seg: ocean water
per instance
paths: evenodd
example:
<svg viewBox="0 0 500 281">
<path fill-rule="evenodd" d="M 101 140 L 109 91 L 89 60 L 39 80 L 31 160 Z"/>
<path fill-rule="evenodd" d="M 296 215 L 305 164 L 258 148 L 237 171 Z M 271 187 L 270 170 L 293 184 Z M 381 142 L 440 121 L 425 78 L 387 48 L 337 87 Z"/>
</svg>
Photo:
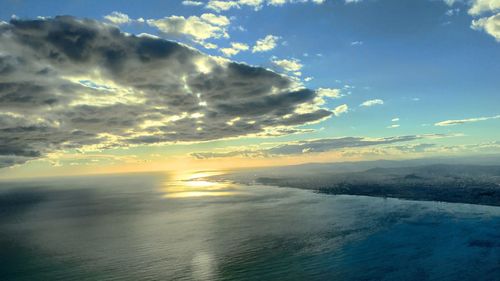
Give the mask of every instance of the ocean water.
<svg viewBox="0 0 500 281">
<path fill-rule="evenodd" d="M 0 182 L 0 280 L 277 280 L 500 280 L 500 208 L 496 207 L 351 196 L 333 196 L 297 189 L 206 181 L 202 178 L 215 173 L 160 174 L 156 173 Z"/>
</svg>

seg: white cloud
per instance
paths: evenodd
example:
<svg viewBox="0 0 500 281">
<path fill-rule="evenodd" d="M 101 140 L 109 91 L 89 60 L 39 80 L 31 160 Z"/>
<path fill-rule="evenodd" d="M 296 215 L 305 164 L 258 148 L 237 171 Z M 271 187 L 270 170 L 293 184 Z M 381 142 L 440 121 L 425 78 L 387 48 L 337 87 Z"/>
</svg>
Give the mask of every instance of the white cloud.
<svg viewBox="0 0 500 281">
<path fill-rule="evenodd" d="M 316 90 L 317 97 L 314 100 L 314 105 L 318 107 L 325 104 L 326 102 L 326 98 L 332 99 L 336 99 L 342 97 L 341 91 L 340 89 L 328 88 L 320 88 Z"/>
<path fill-rule="evenodd" d="M 207 13 L 200 16 L 191 16 L 187 18 L 180 16 L 172 16 L 159 19 L 148 19 L 147 21 L 148 25 L 158 28 L 163 33 L 175 35 L 186 35 L 192 38 L 194 41 L 201 42 L 207 39 L 214 38 L 229 37 L 226 27 L 230 24 L 230 20 L 224 16 L 220 16 L 209 13 Z"/>
<path fill-rule="evenodd" d="M 362 2 L 362 0 L 345 0 L 346 5 L 347 4 L 356 3 Z"/>
<path fill-rule="evenodd" d="M 348 112 L 349 109 L 347 104 L 342 104 L 342 105 L 335 107 L 335 110 L 334 108 L 333 112 L 335 116 L 340 116 L 340 115 L 345 113 Z"/>
<path fill-rule="evenodd" d="M 489 120 L 496 119 L 500 119 L 500 115 L 495 115 L 497 116 L 485 117 L 481 117 L 465 119 L 449 120 L 439 122 L 434 124 L 436 126 L 449 126 L 460 125 L 460 124 L 476 122 Z"/>
<path fill-rule="evenodd" d="M 397 117 L 390 120 L 393 122 L 397 122 L 401 119 Z"/>
<path fill-rule="evenodd" d="M 258 52 L 265 52 L 271 50 L 275 48 L 280 37 L 272 35 L 268 35 L 263 38 L 258 40 L 257 39 L 255 46 L 253 46 L 252 51 L 253 53 Z"/>
<path fill-rule="evenodd" d="M 117 25 L 129 23 L 132 21 L 127 14 L 126 14 L 119 12 L 115 11 L 110 14 L 105 16 L 104 18 L 108 21 Z"/>
<path fill-rule="evenodd" d="M 317 94 L 322 97 L 335 98 L 339 98 L 341 97 L 341 93 L 340 89 L 328 88 L 320 88 L 317 90 Z"/>
<path fill-rule="evenodd" d="M 265 1 L 263 0 L 247 0 L 225 1 L 215 0 L 211 0 L 207 3 L 206 8 L 209 9 L 219 12 L 225 11 L 229 10 L 233 8 L 241 8 L 242 6 L 246 6 L 251 7 L 255 10 L 260 10 L 262 7 Z M 268 3 L 269 5 L 269 0 Z"/>
<path fill-rule="evenodd" d="M 244 5 L 249 6 L 254 8 L 254 10 L 258 10 L 262 8 L 264 1 L 265 0 L 240 0 L 238 1 L 240 5 Z"/>
<path fill-rule="evenodd" d="M 235 8 L 239 9 L 245 6 L 250 7 L 257 11 L 261 9 L 264 5 L 271 6 L 282 6 L 286 4 L 303 3 L 308 3 L 308 2 L 316 4 L 323 4 L 326 0 L 232 0 L 228 1 L 218 0 L 210 0 L 205 7 L 214 11 L 219 12 L 226 11 Z"/>
<path fill-rule="evenodd" d="M 268 5 L 277 6 L 281 6 L 287 3 L 287 0 L 268 0 Z"/>
<path fill-rule="evenodd" d="M 203 42 L 202 44 L 204 48 L 209 49 L 215 49 L 219 47 L 217 45 L 213 43 Z"/>
<path fill-rule="evenodd" d="M 401 126 L 398 124 L 393 124 L 387 127 L 388 128 L 397 128 Z"/>
<path fill-rule="evenodd" d="M 457 0 L 443 0 L 445 3 L 446 4 L 449 6 L 453 6 L 456 1 L 457 3 Z"/>
<path fill-rule="evenodd" d="M 495 38 L 497 42 L 500 42 L 500 13 L 496 13 L 498 14 L 489 17 L 485 17 L 475 20 L 473 20 L 471 24 L 471 28 L 475 30 L 482 30 Z"/>
<path fill-rule="evenodd" d="M 468 10 L 468 14 L 476 18 L 472 20 L 470 27 L 475 30 L 483 31 L 495 38 L 497 42 L 500 42 L 500 0 L 469 0 L 465 3 L 471 7 Z M 448 10 L 445 14 L 449 16 L 457 15 L 461 9 L 458 8 L 453 8 Z M 461 0 L 443 0 L 448 6 L 452 7 L 455 3 Z M 479 16 L 483 16 L 479 18 Z"/>
<path fill-rule="evenodd" d="M 298 59 L 284 59 L 280 60 L 276 59 L 273 59 L 272 62 L 275 65 L 279 67 L 288 72 L 297 72 L 301 70 L 303 66 Z"/>
<path fill-rule="evenodd" d="M 240 26 L 233 27 L 233 29 L 237 30 L 242 32 L 247 31 L 243 26 L 239 25 Z"/>
<path fill-rule="evenodd" d="M 352 43 L 351 41 L 351 46 L 358 46 L 363 45 L 363 41 L 353 41 Z"/>
<path fill-rule="evenodd" d="M 472 5 L 468 12 L 471 16 L 472 15 L 476 16 L 486 12 L 494 12 L 500 10 L 500 0 L 473 0 Z"/>
<path fill-rule="evenodd" d="M 232 42 L 231 44 L 232 48 L 242 51 L 244 51 L 249 50 L 249 46 L 248 45 L 244 43 Z"/>
<path fill-rule="evenodd" d="M 230 48 L 221 48 L 220 51 L 226 56 L 230 57 L 239 53 L 240 51 L 236 49 Z"/>
<path fill-rule="evenodd" d="M 308 2 L 316 4 L 322 4 L 326 1 L 324 0 L 268 0 L 267 3 L 268 5 L 277 6 L 281 6 L 285 4 L 306 3 L 308 3 Z"/>
<path fill-rule="evenodd" d="M 247 44 L 235 42 L 232 42 L 230 48 L 221 48 L 220 50 L 224 55 L 228 56 L 232 56 L 237 54 L 242 51 L 245 51 L 249 49 L 249 47 Z"/>
<path fill-rule="evenodd" d="M 455 9 L 450 9 L 445 12 L 445 15 L 448 16 L 452 16 L 457 15 L 460 11 L 460 9 L 458 8 L 453 8 Z"/>
<path fill-rule="evenodd" d="M 230 20 L 227 17 L 223 16 L 215 15 L 211 13 L 206 13 L 201 15 L 201 19 L 202 19 L 211 24 L 219 26 L 226 26 L 230 24 Z"/>
<path fill-rule="evenodd" d="M 187 35 L 196 42 L 208 49 L 218 48 L 216 44 L 204 42 L 204 40 L 211 38 L 228 38 L 227 28 L 230 24 L 230 19 L 225 16 L 208 13 L 203 14 L 200 16 L 191 16 L 187 18 L 175 15 L 159 19 L 148 19 L 140 18 L 135 20 L 123 13 L 116 11 L 104 17 L 106 20 L 115 24 L 120 25 L 133 22 L 141 23 L 145 23 L 160 30 L 161 32 L 172 35 Z M 184 1 L 187 2 L 194 2 L 192 1 Z M 191 3 L 190 5 L 195 5 Z"/>
<path fill-rule="evenodd" d="M 238 8 L 240 7 L 237 1 L 228 1 L 210 0 L 205 7 L 208 9 L 215 10 L 213 11 L 219 12 L 228 10 L 232 8 Z"/>
<path fill-rule="evenodd" d="M 360 104 L 360 106 L 365 107 L 370 107 L 376 105 L 383 105 L 384 103 L 384 101 L 380 99 L 371 99 L 373 100 L 368 100 Z"/>
<path fill-rule="evenodd" d="M 186 1 L 182 1 L 182 4 L 186 6 L 198 6 L 203 5 L 203 2 L 198 1 L 194 1 L 184 0 Z"/>
</svg>

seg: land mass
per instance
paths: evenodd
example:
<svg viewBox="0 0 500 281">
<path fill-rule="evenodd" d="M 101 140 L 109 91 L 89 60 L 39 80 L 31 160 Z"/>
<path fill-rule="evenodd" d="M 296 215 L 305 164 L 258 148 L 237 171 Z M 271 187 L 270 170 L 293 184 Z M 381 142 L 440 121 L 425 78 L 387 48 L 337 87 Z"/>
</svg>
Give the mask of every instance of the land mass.
<svg viewBox="0 0 500 281">
<path fill-rule="evenodd" d="M 456 164 L 424 164 L 418 161 L 373 161 L 368 162 L 325 164 L 310 164 L 294 166 L 240 171 L 229 175 L 224 175 L 224 179 L 247 184 L 259 184 L 306 189 L 328 194 L 358 195 L 380 197 L 389 197 L 414 200 L 436 201 L 500 206 L 500 165 Z"/>
</svg>

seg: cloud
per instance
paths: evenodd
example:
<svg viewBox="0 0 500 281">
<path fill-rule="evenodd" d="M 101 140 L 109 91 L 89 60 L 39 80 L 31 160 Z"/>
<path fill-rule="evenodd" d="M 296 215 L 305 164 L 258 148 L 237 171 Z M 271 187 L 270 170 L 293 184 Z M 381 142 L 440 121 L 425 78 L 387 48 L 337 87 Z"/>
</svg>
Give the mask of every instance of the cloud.
<svg viewBox="0 0 500 281">
<path fill-rule="evenodd" d="M 298 59 L 282 59 L 280 60 L 275 58 L 270 61 L 273 63 L 273 64 L 288 72 L 296 72 L 301 70 L 303 66 Z"/>
<path fill-rule="evenodd" d="M 498 149 L 500 148 L 500 141 L 491 141 L 489 142 L 478 143 L 472 144 L 450 145 L 440 145 L 429 143 L 412 144 L 408 144 L 397 146 L 392 146 L 384 147 L 385 153 L 389 153 L 393 149 L 406 153 L 431 153 L 434 155 L 446 153 L 445 154 L 451 153 L 456 154 L 458 153 L 463 154 L 463 153 L 468 154 L 489 153 L 488 154 L 494 153 L 498 153 Z"/>
<path fill-rule="evenodd" d="M 227 17 L 219 15 L 215 15 L 210 13 L 204 13 L 206 14 L 202 14 L 200 18 L 209 23 L 218 26 L 226 26 L 230 24 L 230 20 Z"/>
<path fill-rule="evenodd" d="M 397 122 L 401 119 L 397 117 L 392 119 L 391 118 L 391 122 Z"/>
<path fill-rule="evenodd" d="M 184 0 L 186 1 L 182 1 L 182 5 L 189 6 L 200 6 L 204 4 L 203 2 L 198 1 L 194 1 Z"/>
<path fill-rule="evenodd" d="M 444 3 L 449 6 L 453 6 L 457 1 L 461 1 L 459 0 L 443 0 Z"/>
<path fill-rule="evenodd" d="M 500 115 L 495 115 L 497 116 L 485 117 L 481 117 L 465 119 L 452 120 L 448 120 L 435 123 L 434 125 L 437 126 L 450 126 L 459 125 L 463 124 L 468 123 L 483 121 L 495 119 L 500 119 Z"/>
<path fill-rule="evenodd" d="M 492 12 L 499 11 L 500 9 L 500 1 L 498 0 L 473 0 L 470 9 L 468 10 L 468 14 L 476 16 L 486 12 Z"/>
<path fill-rule="evenodd" d="M 318 139 L 293 142 L 277 145 L 273 147 L 264 149 L 247 149 L 222 152 L 202 152 L 192 153 L 191 156 L 201 159 L 227 157 L 234 157 L 238 156 L 243 157 L 270 157 L 275 156 L 298 155 L 308 153 L 315 153 L 326 152 L 348 148 L 356 148 L 380 145 L 384 145 L 403 142 L 407 142 L 431 138 L 439 138 L 446 137 L 449 135 L 437 134 L 432 134 L 428 135 L 410 135 L 381 138 L 353 137 Z M 414 150 L 414 151 L 426 149 L 429 145 L 415 145 L 410 148 L 404 148 Z"/>
<path fill-rule="evenodd" d="M 342 97 L 341 91 L 340 89 L 328 88 L 320 88 L 316 90 L 317 97 L 314 99 L 314 103 L 312 106 L 314 107 L 309 108 L 308 111 L 312 110 L 312 108 L 318 108 L 326 103 L 326 99 L 337 99 L 341 97 Z M 336 110 L 338 111 L 336 111 L 338 115 L 344 112 L 341 111 L 343 110 L 347 110 L 347 105 L 343 106 L 339 106 Z M 334 113 L 335 115 L 335 111 L 334 109 Z"/>
<path fill-rule="evenodd" d="M 131 20 L 128 15 L 120 12 L 115 11 L 110 14 L 105 16 L 104 18 L 108 21 L 114 24 L 120 25 L 122 24 L 126 24 L 132 22 L 132 18 Z"/>
<path fill-rule="evenodd" d="M 500 42 L 500 0 L 470 0 L 465 3 L 471 7 L 468 10 L 468 14 L 474 17 L 478 17 L 485 14 L 489 14 L 480 18 L 476 18 L 472 20 L 470 27 L 475 30 L 483 31 L 495 38 L 496 42 Z M 452 16 L 458 14 L 460 10 L 458 7 L 454 9 L 449 9 L 446 13 L 447 16 Z M 443 0 L 450 7 L 460 0 Z"/>
<path fill-rule="evenodd" d="M 275 48 L 280 37 L 272 35 L 267 35 L 267 36 L 261 39 L 257 40 L 255 45 L 252 49 L 252 53 L 259 52 L 264 52 L 269 51 Z"/>
<path fill-rule="evenodd" d="M 383 105 L 384 103 L 384 101 L 380 99 L 371 99 L 373 100 L 368 100 L 360 104 L 361 107 L 370 107 L 376 105 Z"/>
<path fill-rule="evenodd" d="M 398 124 L 393 124 L 387 127 L 388 128 L 397 128 L 401 126 Z"/>
<path fill-rule="evenodd" d="M 232 42 L 230 48 L 221 48 L 220 51 L 225 55 L 229 57 L 237 54 L 242 51 L 246 51 L 250 48 L 249 47 L 247 44 L 235 42 Z"/>
<path fill-rule="evenodd" d="M 249 46 L 248 45 L 244 43 L 232 42 L 231 44 L 232 48 L 242 51 L 244 51 L 249 50 Z"/>
<path fill-rule="evenodd" d="M 238 2 L 236 1 L 226 1 L 214 0 L 210 0 L 205 7 L 208 9 L 215 10 L 213 11 L 219 12 L 226 11 L 232 8 L 240 8 L 240 6 Z"/>
<path fill-rule="evenodd" d="M 390 148 L 394 148 L 406 153 L 418 153 L 427 152 L 428 150 L 436 147 L 436 144 L 428 143 L 421 143 L 419 144 L 410 144 L 399 146 L 393 146 Z"/>
<path fill-rule="evenodd" d="M 345 137 L 341 138 L 325 139 L 302 141 L 295 143 L 287 144 L 268 149 L 267 152 L 271 154 L 278 155 L 298 154 L 308 152 L 325 152 L 338 149 L 352 147 L 360 147 L 403 142 L 416 140 L 422 138 L 414 135 L 404 136 L 370 139 L 372 138 L 354 137 Z"/>
<path fill-rule="evenodd" d="M 217 45 L 204 41 L 208 39 L 230 38 L 227 30 L 230 24 L 230 19 L 222 15 L 217 15 L 210 13 L 205 13 L 200 16 L 193 16 L 187 17 L 173 15 L 159 19 L 146 19 L 141 18 L 133 20 L 126 14 L 118 12 L 113 12 L 112 14 L 105 16 L 106 20 L 116 25 L 121 25 L 132 22 L 142 24 L 146 23 L 150 26 L 155 28 L 165 35 L 174 36 L 185 36 L 194 42 L 199 44 L 208 49 L 213 49 L 217 48 Z"/>
<path fill-rule="evenodd" d="M 191 153 L 190 155 L 195 158 L 198 159 L 223 158 L 232 157 L 243 157 L 247 158 L 264 157 L 266 156 L 263 152 L 258 150 L 254 151 L 250 150 L 238 150 L 240 151 L 218 152 L 203 152 Z"/>
<path fill-rule="evenodd" d="M 220 16 L 209 13 L 205 13 L 200 16 L 191 16 L 186 18 L 182 16 L 171 16 L 160 19 L 149 19 L 145 22 L 149 25 L 156 28 L 163 33 L 176 36 L 183 35 L 187 36 L 198 42 L 202 42 L 205 40 L 213 38 L 222 38 L 220 37 L 228 38 L 227 27 L 230 23 L 230 21 L 227 17 L 220 15 Z"/>
<path fill-rule="evenodd" d="M 482 30 L 494 37 L 497 42 L 500 42 L 500 13 L 496 13 L 498 14 L 489 17 L 485 17 L 475 20 L 473 20 L 471 24 L 471 28 L 475 30 Z"/>
<path fill-rule="evenodd" d="M 455 8 L 451 9 L 448 9 L 445 13 L 446 16 L 451 16 L 449 17 L 456 15 L 458 15 L 460 11 L 460 8 Z"/>
<path fill-rule="evenodd" d="M 31 157 L 24 157 L 16 156 L 10 155 L 12 156 L 6 156 L 0 155 L 0 168 L 4 168 L 22 164 L 32 159 Z"/>
<path fill-rule="evenodd" d="M 347 105 L 348 104 L 342 104 L 342 105 L 335 107 L 335 110 L 334 108 L 333 112 L 335 116 L 339 116 L 347 112 L 349 109 Z"/>
<path fill-rule="evenodd" d="M 328 88 L 320 88 L 317 90 L 317 94 L 322 97 L 335 98 L 340 98 L 341 96 L 341 91 L 340 89 Z"/>
<path fill-rule="evenodd" d="M 293 127 L 325 119 L 333 114 L 330 110 L 314 106 L 318 95 L 315 91 L 303 88 L 291 78 L 265 69 L 206 55 L 185 45 L 145 35 L 138 36 L 122 33 L 117 27 L 92 20 L 61 16 L 53 18 L 30 20 L 13 19 L 8 23 L 0 25 L 0 154 L 2 165 L 17 164 L 55 152 L 72 149 L 83 150 L 107 149 L 112 147 L 177 142 L 195 142 L 269 133 L 292 133 L 301 131 Z M 207 17 L 203 17 L 205 22 L 212 21 Z"/>
<path fill-rule="evenodd" d="M 213 10 L 217 12 L 226 11 L 235 8 L 239 9 L 243 7 L 250 7 L 257 11 L 261 9 L 264 5 L 271 6 L 282 6 L 286 4 L 301 3 L 306 3 L 310 2 L 316 4 L 323 4 L 325 0 L 209 0 L 206 5 L 205 8 Z"/>
<path fill-rule="evenodd" d="M 275 6 L 281 6 L 285 4 L 306 3 L 308 3 L 308 2 L 316 4 L 322 4 L 326 1 L 324 0 L 268 0 L 267 3 L 268 5 Z"/>
<path fill-rule="evenodd" d="M 468 13 L 472 16 L 477 17 L 485 14 L 489 14 L 489 16 L 484 16 L 480 18 L 473 19 L 470 27 L 475 30 L 483 31 L 495 38 L 496 42 L 500 42 L 500 0 L 474 0 L 467 2 L 470 6 Z M 452 9 L 447 12 L 447 15 L 451 15 L 455 14 L 460 10 L 456 9 Z M 449 6 L 453 5 L 455 1 L 450 1 Z"/>
<path fill-rule="evenodd" d="M 219 46 L 213 43 L 207 42 L 201 42 L 202 46 L 207 49 L 217 49 L 218 47 Z"/>
</svg>

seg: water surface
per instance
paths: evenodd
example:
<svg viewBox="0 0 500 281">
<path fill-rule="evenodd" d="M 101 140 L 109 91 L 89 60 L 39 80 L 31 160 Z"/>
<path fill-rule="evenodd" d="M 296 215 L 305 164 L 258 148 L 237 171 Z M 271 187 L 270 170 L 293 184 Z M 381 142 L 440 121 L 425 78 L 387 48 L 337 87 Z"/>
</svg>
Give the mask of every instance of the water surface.
<svg viewBox="0 0 500 281">
<path fill-rule="evenodd" d="M 0 183 L 0 280 L 285 280 L 500 280 L 500 208 L 474 205 L 421 202 L 354 196 L 338 196 L 319 194 L 304 190 L 253 185 L 245 186 L 222 182 L 216 183 L 202 179 L 215 173 L 139 174 L 51 179 Z"/>
</svg>

